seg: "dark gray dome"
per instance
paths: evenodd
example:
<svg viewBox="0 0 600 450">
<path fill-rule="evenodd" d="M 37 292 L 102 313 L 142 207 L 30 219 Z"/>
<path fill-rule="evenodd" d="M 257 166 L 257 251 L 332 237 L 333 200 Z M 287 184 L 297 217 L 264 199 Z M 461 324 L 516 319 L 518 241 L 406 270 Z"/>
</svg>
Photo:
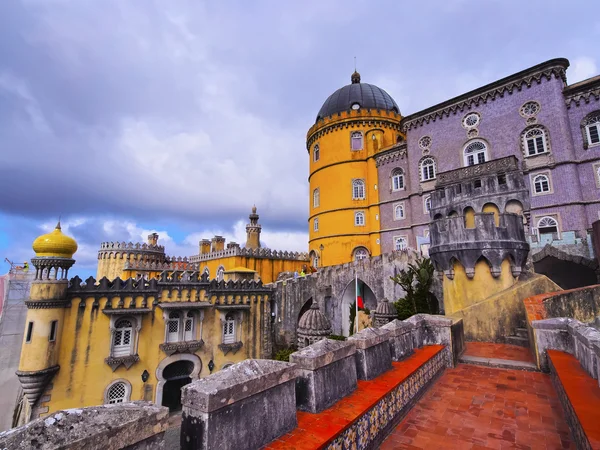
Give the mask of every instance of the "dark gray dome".
<svg viewBox="0 0 600 450">
<path fill-rule="evenodd" d="M 316 119 L 317 121 L 328 116 L 344 111 L 351 110 L 354 104 L 358 104 L 361 109 L 376 109 L 392 111 L 400 113 L 398 106 L 391 96 L 385 91 L 377 86 L 366 83 L 361 83 L 359 74 L 355 72 L 352 76 L 352 84 L 347 85 L 339 89 L 329 96 L 321 108 Z"/>
<path fill-rule="evenodd" d="M 329 320 L 319 309 L 318 305 L 315 301 L 308 311 L 303 314 L 299 321 L 297 331 L 299 335 L 318 336 L 316 335 L 329 336 L 331 333 L 331 324 Z"/>
</svg>

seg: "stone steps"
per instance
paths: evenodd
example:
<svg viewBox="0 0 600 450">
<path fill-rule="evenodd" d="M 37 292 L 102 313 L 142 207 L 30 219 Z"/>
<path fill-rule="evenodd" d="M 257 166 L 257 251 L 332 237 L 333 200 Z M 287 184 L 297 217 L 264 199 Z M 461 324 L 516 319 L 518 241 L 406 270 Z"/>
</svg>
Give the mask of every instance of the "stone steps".
<svg viewBox="0 0 600 450">
<path fill-rule="evenodd" d="M 496 368 L 530 371 L 539 371 L 537 367 L 534 363 L 526 361 L 521 361 L 474 356 L 467 355 L 463 354 L 458 360 L 459 363 L 477 365 L 486 366 Z"/>
</svg>

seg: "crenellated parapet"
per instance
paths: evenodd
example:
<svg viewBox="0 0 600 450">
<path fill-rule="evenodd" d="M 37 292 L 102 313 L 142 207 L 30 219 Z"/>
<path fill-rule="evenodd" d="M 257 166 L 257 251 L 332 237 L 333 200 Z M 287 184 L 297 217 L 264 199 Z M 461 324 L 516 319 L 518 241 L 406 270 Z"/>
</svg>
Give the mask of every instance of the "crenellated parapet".
<svg viewBox="0 0 600 450">
<path fill-rule="evenodd" d="M 266 248 L 262 248 L 252 249 L 235 246 L 219 251 L 217 251 L 204 254 L 195 255 L 188 258 L 189 263 L 194 263 L 216 259 L 236 256 L 256 258 L 303 261 L 309 262 L 309 254 L 304 252 L 282 251 L 273 250 Z"/>
<path fill-rule="evenodd" d="M 474 227 L 467 227 L 463 216 L 448 217 L 435 220 L 430 223 L 431 247 L 428 251 L 437 271 L 443 271 L 447 278 L 452 279 L 454 275 L 453 270 L 455 262 L 459 262 L 465 269 L 466 275 L 470 278 L 474 277 L 476 263 L 483 259 L 490 265 L 491 274 L 495 277 L 500 276 L 502 263 L 505 259 L 509 259 L 513 276 L 518 276 L 525 264 L 529 249 L 526 239 L 521 215 L 507 213 L 496 215 L 492 213 L 474 213 Z"/>
<path fill-rule="evenodd" d="M 110 242 L 102 242 L 98 254 L 98 259 L 122 259 L 131 255 L 144 255 L 153 259 L 165 259 L 165 246 L 142 243 Z"/>
<path fill-rule="evenodd" d="M 136 260 L 132 261 L 126 261 L 122 270 L 133 270 L 155 272 L 169 271 L 185 269 L 190 270 L 198 270 L 197 266 L 190 263 L 187 257 L 166 257 L 166 262 L 149 262 Z"/>
</svg>

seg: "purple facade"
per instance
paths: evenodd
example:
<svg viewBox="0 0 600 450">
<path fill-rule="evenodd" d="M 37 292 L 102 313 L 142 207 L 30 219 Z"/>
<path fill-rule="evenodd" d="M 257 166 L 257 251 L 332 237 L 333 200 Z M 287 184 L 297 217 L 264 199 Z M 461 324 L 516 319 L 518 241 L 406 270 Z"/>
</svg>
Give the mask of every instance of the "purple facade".
<svg viewBox="0 0 600 450">
<path fill-rule="evenodd" d="M 600 118 L 600 76 L 569 86 L 566 82 L 566 73 L 569 63 L 566 59 L 553 59 L 404 118 L 401 124 L 407 140 L 381 152 L 377 157 L 380 202 L 382 251 L 389 252 L 405 245 L 415 249 L 426 250 L 430 216 L 427 211 L 426 199 L 434 189 L 437 177 L 427 180 L 432 173 L 421 164 L 434 162 L 436 174 L 483 162 L 516 155 L 523 172 L 524 180 L 530 194 L 531 208 L 525 211 L 527 230 L 533 254 L 549 244 L 570 253 L 590 258 L 593 254 L 590 236 L 592 225 L 600 216 L 600 143 L 596 142 L 594 129 L 589 130 L 589 121 L 594 121 L 595 111 Z M 503 213 L 507 205 L 497 205 Z"/>
</svg>

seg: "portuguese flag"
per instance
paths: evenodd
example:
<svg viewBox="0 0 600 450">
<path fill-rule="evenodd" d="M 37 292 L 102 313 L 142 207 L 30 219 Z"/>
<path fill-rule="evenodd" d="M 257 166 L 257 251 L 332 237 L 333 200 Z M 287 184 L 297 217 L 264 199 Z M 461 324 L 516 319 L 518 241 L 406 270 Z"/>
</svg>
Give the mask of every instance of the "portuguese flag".
<svg viewBox="0 0 600 450">
<path fill-rule="evenodd" d="M 356 282 L 356 296 L 357 308 L 360 309 L 364 309 L 363 292 L 363 285 L 362 281 L 360 284 L 357 279 Z"/>
</svg>

